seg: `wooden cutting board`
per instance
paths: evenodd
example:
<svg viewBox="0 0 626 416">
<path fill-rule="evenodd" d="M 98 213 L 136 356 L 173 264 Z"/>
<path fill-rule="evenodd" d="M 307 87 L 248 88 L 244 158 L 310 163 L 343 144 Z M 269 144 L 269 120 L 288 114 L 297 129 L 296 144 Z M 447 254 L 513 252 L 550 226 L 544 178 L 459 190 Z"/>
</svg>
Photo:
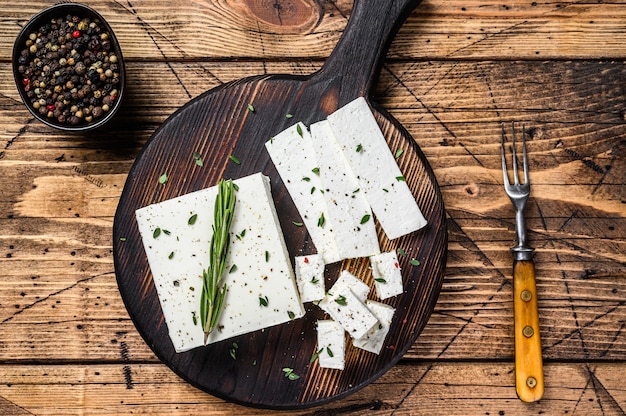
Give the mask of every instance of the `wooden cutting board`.
<svg viewBox="0 0 626 416">
<path fill-rule="evenodd" d="M 115 266 L 119 289 L 131 318 L 142 336 L 158 357 L 185 380 L 210 394 L 245 405 L 281 409 L 291 409 L 321 404 L 354 392 L 379 377 L 396 363 L 415 341 L 431 315 L 442 283 L 447 247 L 444 206 L 434 175 L 424 155 L 405 129 L 389 114 L 369 100 L 382 60 L 396 31 L 420 1 L 416 0 L 356 0 L 346 29 L 337 46 L 321 70 L 308 77 L 284 75 L 259 76 L 236 81 L 211 90 L 193 100 L 173 114 L 152 136 L 130 170 L 114 220 L 113 239 Z M 402 249 L 408 254 L 400 259 L 406 293 L 385 302 L 397 309 L 382 352 L 377 355 L 347 345 L 345 371 L 324 369 L 309 361 L 316 349 L 315 321 L 324 316 L 317 306 L 306 304 L 306 317 L 288 323 L 183 353 L 176 353 L 171 344 L 135 219 L 135 209 L 215 185 L 222 178 L 237 178 L 260 172 L 270 176 L 274 200 L 291 257 L 315 251 L 305 228 L 291 224 L 300 217 L 264 148 L 264 141 L 298 121 L 311 125 L 359 96 L 366 96 L 391 149 L 404 149 L 398 163 L 429 224 L 426 228 L 390 242 L 378 227 L 382 250 Z M 329 288 L 342 269 L 348 269 L 374 287 L 368 259 L 355 259 L 326 267 L 326 284 Z M 301 378 L 290 380 L 281 369 L 290 367 Z M 169 181 L 163 186 L 157 179 L 166 172 Z M 194 162 L 194 151 L 202 157 L 203 167 Z M 236 360 L 231 357 L 233 342 L 237 343 Z M 411 259 L 419 260 L 420 266 L 410 264 Z M 231 154 L 241 163 L 233 163 Z"/>
</svg>

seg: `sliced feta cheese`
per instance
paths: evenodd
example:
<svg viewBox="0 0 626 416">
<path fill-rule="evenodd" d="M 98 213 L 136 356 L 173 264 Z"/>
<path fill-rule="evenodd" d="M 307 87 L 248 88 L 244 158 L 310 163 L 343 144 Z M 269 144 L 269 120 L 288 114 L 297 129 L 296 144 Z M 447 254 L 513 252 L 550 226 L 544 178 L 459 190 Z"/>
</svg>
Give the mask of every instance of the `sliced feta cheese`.
<svg viewBox="0 0 626 416">
<path fill-rule="evenodd" d="M 301 122 L 278 134 L 265 144 L 267 151 L 296 207 L 318 252 L 322 255 L 326 264 L 333 263 L 342 260 L 330 226 L 319 226 L 320 218 L 329 218 L 326 201 L 321 191 L 323 187 L 319 176 L 316 172 L 318 167 L 308 130 Z"/>
<path fill-rule="evenodd" d="M 367 332 L 363 337 L 353 340 L 353 344 L 354 346 L 379 355 L 390 327 L 395 310 L 394 308 L 388 305 L 367 299 L 366 305 L 369 309 L 376 317 L 380 322 Z"/>
<path fill-rule="evenodd" d="M 324 267 L 325 267 L 321 254 L 311 254 L 313 255 L 295 256 L 295 269 L 296 279 L 302 302 L 312 302 L 321 300 L 325 295 Z"/>
<path fill-rule="evenodd" d="M 359 338 L 365 335 L 372 327 L 378 323 L 377 319 L 364 304 L 357 297 L 353 292 L 346 287 L 333 291 L 329 291 L 319 304 L 320 308 L 327 312 L 333 320 L 337 321 L 348 334 L 354 338 Z"/>
<path fill-rule="evenodd" d="M 403 284 L 400 266 L 397 258 L 396 251 L 382 253 L 371 257 L 370 258 L 376 292 L 379 298 L 383 300 L 403 293 Z"/>
<path fill-rule="evenodd" d="M 380 252 L 379 244 L 374 220 L 370 206 L 364 195 L 360 190 L 360 185 L 349 166 L 327 120 L 310 125 L 310 136 L 319 168 L 319 175 L 322 183 L 328 211 L 327 221 L 332 229 L 339 252 L 342 259 L 366 257 Z"/>
<path fill-rule="evenodd" d="M 343 370 L 345 361 L 345 332 L 341 325 L 337 322 L 332 320 L 317 320 L 317 346 L 318 362 L 321 367 Z"/>
<path fill-rule="evenodd" d="M 426 222 L 383 135 L 377 122 L 364 98 L 360 97 L 335 112 L 328 117 L 331 127 L 355 175 L 358 179 L 360 188 L 364 193 L 373 211 L 386 234 L 391 240 L 412 232 L 425 226 Z"/>
<path fill-rule="evenodd" d="M 223 280 L 228 288 L 217 329 L 209 337 L 208 344 L 279 324 L 304 315 L 304 309 L 300 301 L 289 257 L 273 203 L 268 178 L 259 173 L 234 181 L 238 187 L 236 204 L 231 227 L 230 248 Z M 201 273 L 208 267 L 215 201 L 218 187 L 212 187 L 141 208 L 136 211 L 136 218 L 169 334 L 176 351 L 181 352 L 203 345 L 203 332 L 200 322 L 199 307 L 202 284 Z M 261 305 L 260 298 L 266 301 L 267 306 Z M 193 215 L 196 221 L 189 221 Z"/>
<path fill-rule="evenodd" d="M 370 289 L 368 285 L 360 279 L 348 271 L 346 270 L 342 270 L 338 278 L 329 291 L 333 293 L 343 293 L 347 289 L 351 291 L 361 302 L 365 302 L 369 293 Z"/>
</svg>

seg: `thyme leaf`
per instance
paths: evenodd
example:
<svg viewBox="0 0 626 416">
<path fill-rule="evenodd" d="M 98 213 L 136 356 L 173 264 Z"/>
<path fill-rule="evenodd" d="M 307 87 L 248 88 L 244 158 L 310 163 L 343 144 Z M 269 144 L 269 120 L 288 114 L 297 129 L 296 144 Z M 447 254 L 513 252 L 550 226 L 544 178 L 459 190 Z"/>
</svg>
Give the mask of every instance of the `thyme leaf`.
<svg viewBox="0 0 626 416">
<path fill-rule="evenodd" d="M 335 300 L 335 302 L 342 306 L 346 306 L 347 305 L 347 301 L 345 296 L 341 295 L 339 295 Z"/>
<path fill-rule="evenodd" d="M 203 165 L 203 161 L 202 157 L 199 152 L 195 151 L 192 154 L 194 160 L 196 165 L 200 167 L 204 166 Z"/>
</svg>

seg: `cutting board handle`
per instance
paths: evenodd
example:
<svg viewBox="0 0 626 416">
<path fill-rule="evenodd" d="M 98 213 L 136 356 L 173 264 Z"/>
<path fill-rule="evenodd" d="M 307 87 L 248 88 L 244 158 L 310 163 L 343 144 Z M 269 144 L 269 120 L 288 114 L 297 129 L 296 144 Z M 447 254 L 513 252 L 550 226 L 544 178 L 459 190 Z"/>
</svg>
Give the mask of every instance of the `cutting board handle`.
<svg viewBox="0 0 626 416">
<path fill-rule="evenodd" d="M 330 82 L 334 87 L 338 106 L 340 106 L 360 96 L 368 96 L 379 73 L 383 59 L 397 31 L 421 0 L 355 0 L 351 15 L 343 34 L 335 48 L 321 70 L 313 76 L 313 82 Z"/>
</svg>

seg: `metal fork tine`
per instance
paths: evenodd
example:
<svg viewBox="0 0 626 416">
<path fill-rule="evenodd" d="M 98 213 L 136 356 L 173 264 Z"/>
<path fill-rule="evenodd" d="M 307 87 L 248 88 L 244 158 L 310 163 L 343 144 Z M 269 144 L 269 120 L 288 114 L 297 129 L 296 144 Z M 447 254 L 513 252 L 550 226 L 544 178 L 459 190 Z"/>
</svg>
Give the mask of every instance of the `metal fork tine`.
<svg viewBox="0 0 626 416">
<path fill-rule="evenodd" d="M 510 180 L 509 182 L 506 160 L 505 149 L 505 132 L 504 123 L 501 123 L 501 130 L 502 128 L 501 137 L 501 151 L 502 167 L 504 179 L 505 186 L 511 185 L 510 184 Z"/>
<path fill-rule="evenodd" d="M 514 122 L 512 122 L 512 140 L 511 145 L 512 149 L 513 169 L 514 183 L 515 185 L 519 185 L 518 167 L 518 162 L 516 154 L 515 133 Z"/>
<path fill-rule="evenodd" d="M 523 125 L 522 137 L 523 149 L 523 158 L 524 178 L 524 182 L 525 186 L 530 184 L 529 178 L 529 174 L 528 161 L 526 144 L 525 137 L 526 137 L 525 130 L 525 125 Z"/>
</svg>

